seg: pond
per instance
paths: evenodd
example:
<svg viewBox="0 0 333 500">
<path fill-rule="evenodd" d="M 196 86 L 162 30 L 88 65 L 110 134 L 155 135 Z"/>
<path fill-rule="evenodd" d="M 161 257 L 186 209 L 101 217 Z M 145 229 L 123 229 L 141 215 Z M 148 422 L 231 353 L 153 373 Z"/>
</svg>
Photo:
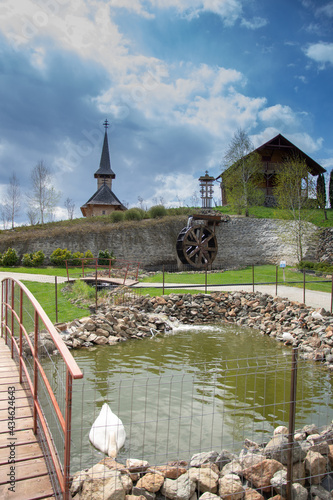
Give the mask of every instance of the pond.
<svg viewBox="0 0 333 500">
<path fill-rule="evenodd" d="M 123 464 L 128 457 L 147 460 L 152 464 L 165 463 L 171 460 L 187 460 L 196 452 L 227 449 L 231 451 L 239 451 L 245 438 L 261 442 L 268 439 L 277 425 L 288 425 L 290 391 L 291 349 L 253 329 L 224 324 L 220 326 L 183 327 L 153 338 L 123 342 L 113 346 L 77 350 L 71 352 L 84 373 L 84 380 L 74 383 L 72 434 L 72 472 L 91 466 L 103 458 L 102 454 L 91 445 L 88 438 L 89 430 L 105 401 L 122 421 L 126 430 L 127 439 L 117 458 Z M 331 376 L 323 366 L 299 360 L 296 423 L 296 428 L 312 422 L 320 426 L 330 423 L 333 417 Z"/>
<path fill-rule="evenodd" d="M 268 440 L 278 425 L 288 426 L 292 349 L 253 329 L 240 327 L 230 324 L 208 326 L 182 326 L 165 334 L 139 340 L 131 340 L 114 345 L 70 351 L 85 374 L 83 380 L 74 381 L 73 390 L 71 473 L 90 467 L 105 456 L 92 446 L 88 437 L 90 429 L 105 401 L 123 422 L 127 436 L 125 444 L 116 459 L 123 464 L 127 458 L 147 460 L 151 464 L 161 464 L 174 460 L 189 460 L 194 453 L 214 450 L 219 452 L 223 449 L 236 452 L 241 449 L 245 438 L 261 443 Z M 298 369 L 296 429 L 311 423 L 321 426 L 328 424 L 333 418 L 332 393 L 332 377 L 323 365 L 299 360 Z M 44 368 L 53 381 L 52 385 L 56 393 L 63 398 L 64 373 L 59 368 L 59 357 L 52 357 L 52 362 L 44 358 Z M 46 404 L 48 421 L 60 454 L 62 447 L 56 422 Z"/>
</svg>

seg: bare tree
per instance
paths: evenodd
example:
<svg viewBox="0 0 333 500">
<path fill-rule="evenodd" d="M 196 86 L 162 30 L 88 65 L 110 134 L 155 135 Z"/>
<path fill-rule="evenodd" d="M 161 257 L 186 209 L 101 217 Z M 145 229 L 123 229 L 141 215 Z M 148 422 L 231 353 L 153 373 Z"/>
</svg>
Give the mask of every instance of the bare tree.
<svg viewBox="0 0 333 500">
<path fill-rule="evenodd" d="M 316 189 L 314 179 L 309 173 L 307 165 L 305 161 L 297 156 L 291 156 L 285 160 L 278 173 L 274 191 L 278 206 L 281 210 L 280 216 L 293 222 L 291 231 L 283 236 L 291 243 L 295 246 L 295 251 L 298 261 L 302 261 L 304 254 L 304 246 L 308 233 L 308 222 L 309 210 L 304 210 L 309 208 L 310 200 L 315 198 Z"/>
<path fill-rule="evenodd" d="M 48 213 L 52 215 L 55 207 L 59 199 L 60 195 L 54 188 L 52 185 L 52 175 L 51 171 L 42 160 L 33 168 L 31 175 L 32 187 L 32 193 L 28 196 L 29 202 L 29 210 L 37 210 L 40 217 L 40 221 L 43 225 L 45 216 Z"/>
<path fill-rule="evenodd" d="M 14 228 L 15 219 L 19 213 L 21 205 L 21 194 L 19 182 L 17 177 L 15 173 L 13 173 L 9 180 L 9 184 L 7 187 L 5 198 L 5 209 L 7 212 L 8 220 L 10 220 L 12 228 Z"/>
<path fill-rule="evenodd" d="M 33 208 L 29 208 L 27 212 L 27 215 L 30 225 L 35 225 L 37 221 L 37 212 Z"/>
<path fill-rule="evenodd" d="M 0 217 L 3 225 L 3 229 L 7 229 L 8 222 L 10 221 L 10 215 L 8 210 L 8 206 L 4 204 L 1 204 L 0 207 Z"/>
<path fill-rule="evenodd" d="M 254 152 L 254 146 L 244 130 L 239 129 L 235 134 L 224 157 L 224 171 L 222 175 L 222 181 L 227 194 L 227 198 L 240 214 L 244 210 L 247 217 L 249 214 L 249 205 L 261 204 L 263 200 L 263 192 L 258 186 L 263 177 L 262 166 L 258 153 Z"/>
<path fill-rule="evenodd" d="M 74 201 L 71 198 L 67 197 L 65 201 L 64 205 L 67 210 L 68 216 L 69 219 L 72 220 L 74 215 L 75 205 Z"/>
</svg>

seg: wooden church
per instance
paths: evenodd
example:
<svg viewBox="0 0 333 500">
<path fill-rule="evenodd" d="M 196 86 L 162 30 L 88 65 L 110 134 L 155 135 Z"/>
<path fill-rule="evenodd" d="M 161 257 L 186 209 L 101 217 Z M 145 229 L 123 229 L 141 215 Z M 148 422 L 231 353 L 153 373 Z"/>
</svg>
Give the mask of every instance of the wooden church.
<svg viewBox="0 0 333 500">
<path fill-rule="evenodd" d="M 99 168 L 95 173 L 94 176 L 97 180 L 97 191 L 92 196 L 84 205 L 80 207 L 82 213 L 84 217 L 89 217 L 107 215 L 114 211 L 124 211 L 128 209 L 124 206 L 112 191 L 112 180 L 115 179 L 115 174 L 111 168 L 109 149 L 107 132 L 108 122 L 106 119 L 104 123 L 105 130 L 103 146 Z"/>
</svg>

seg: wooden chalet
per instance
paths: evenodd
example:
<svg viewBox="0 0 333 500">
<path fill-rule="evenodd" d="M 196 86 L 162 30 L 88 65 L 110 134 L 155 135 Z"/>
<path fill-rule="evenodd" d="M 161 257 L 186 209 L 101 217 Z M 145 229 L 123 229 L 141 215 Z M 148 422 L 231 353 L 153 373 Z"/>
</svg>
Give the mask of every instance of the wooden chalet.
<svg viewBox="0 0 333 500">
<path fill-rule="evenodd" d="M 128 209 L 124 206 L 112 191 L 112 180 L 115 179 L 115 174 L 111 168 L 107 132 L 108 122 L 106 119 L 104 123 L 105 131 L 104 140 L 99 169 L 95 172 L 94 176 L 97 180 L 97 191 L 92 196 L 84 205 L 80 207 L 82 213 L 84 217 L 100 216 L 109 214 L 114 211 L 124 211 Z"/>
<path fill-rule="evenodd" d="M 279 170 L 288 158 L 296 156 L 305 161 L 309 172 L 313 177 L 326 172 L 326 170 L 282 135 L 278 133 L 278 135 L 264 144 L 254 150 L 259 154 L 261 158 L 264 177 L 264 181 L 260 185 L 265 195 L 265 206 L 271 206 L 275 205 L 275 201 L 273 192 L 276 178 Z M 222 205 L 227 205 L 227 196 L 223 184 L 224 171 L 217 179 L 221 181 Z"/>
</svg>

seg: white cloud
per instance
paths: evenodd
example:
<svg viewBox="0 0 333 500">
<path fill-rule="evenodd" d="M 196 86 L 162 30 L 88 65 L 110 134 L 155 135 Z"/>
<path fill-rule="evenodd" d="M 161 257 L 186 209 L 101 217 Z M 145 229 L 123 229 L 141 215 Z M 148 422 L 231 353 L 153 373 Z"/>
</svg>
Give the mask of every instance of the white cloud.
<svg viewBox="0 0 333 500">
<path fill-rule="evenodd" d="M 154 180 L 155 185 L 157 186 L 150 199 L 146 201 L 148 206 L 156 204 L 156 200 L 159 203 L 162 198 L 166 207 L 172 207 L 183 206 L 193 204 L 191 199 L 194 193 L 200 198 L 198 177 L 187 174 L 179 173 L 180 174 L 162 175 L 157 175 Z M 214 191 L 213 196 L 216 202 L 218 201 L 221 196 L 218 184 L 214 185 Z"/>
<path fill-rule="evenodd" d="M 331 18 L 333 17 L 333 2 L 329 2 L 329 3 L 321 7 L 316 10 L 316 15 L 319 16 L 325 16 Z"/>
<path fill-rule="evenodd" d="M 260 119 L 264 122 L 269 123 L 273 127 L 277 127 L 275 128 L 282 127 L 288 127 L 293 126 L 298 124 L 299 119 L 296 113 L 288 106 L 284 106 L 280 104 L 276 104 L 278 105 L 271 106 L 261 111 L 259 114 Z"/>
<path fill-rule="evenodd" d="M 311 59 L 315 61 L 320 64 L 320 69 L 324 69 L 326 63 L 333 64 L 333 43 L 328 43 L 321 42 L 314 44 L 310 45 L 306 50 L 305 48 L 305 54 Z"/>
<path fill-rule="evenodd" d="M 241 22 L 241 26 L 248 28 L 253 30 L 261 28 L 267 25 L 268 23 L 269 22 L 265 19 L 260 17 L 255 17 L 252 19 L 247 19 L 243 18 Z"/>
<path fill-rule="evenodd" d="M 255 135 L 251 136 L 251 138 L 255 147 L 256 148 L 265 143 L 276 136 L 280 133 L 301 150 L 306 153 L 310 155 L 315 152 L 319 150 L 322 146 L 323 142 L 323 138 L 314 139 L 307 133 L 303 132 L 291 133 L 287 133 L 280 129 L 273 127 L 268 127 L 260 133 Z"/>
</svg>

